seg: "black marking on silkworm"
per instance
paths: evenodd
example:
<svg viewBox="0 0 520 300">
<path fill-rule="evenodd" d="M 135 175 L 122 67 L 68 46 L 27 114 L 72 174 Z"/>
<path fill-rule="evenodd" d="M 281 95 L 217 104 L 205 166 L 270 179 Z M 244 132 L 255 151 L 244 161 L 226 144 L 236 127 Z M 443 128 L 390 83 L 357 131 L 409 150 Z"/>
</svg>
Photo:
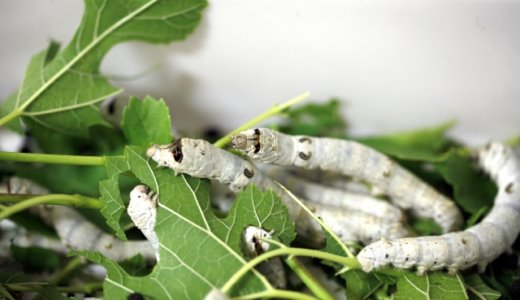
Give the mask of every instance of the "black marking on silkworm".
<svg viewBox="0 0 520 300">
<path fill-rule="evenodd" d="M 248 178 L 252 178 L 254 175 L 254 171 L 252 170 L 248 170 L 250 169 L 245 168 L 243 174 Z"/>
<path fill-rule="evenodd" d="M 309 160 L 311 158 L 312 154 L 311 152 L 307 153 L 307 154 L 303 152 L 299 152 L 298 154 L 301 159 L 305 160 Z"/>
<path fill-rule="evenodd" d="M 312 144 L 312 140 L 310 138 L 306 137 L 301 137 L 300 139 L 299 137 L 299 142 L 301 143 L 305 143 L 303 142 L 310 144 Z"/>
<path fill-rule="evenodd" d="M 133 293 L 132 293 L 127 296 L 127 300 L 145 300 L 144 296 L 141 293 L 135 292 Z"/>
<path fill-rule="evenodd" d="M 513 186 L 514 186 L 513 182 L 510 182 L 510 184 L 509 182 L 505 188 L 505 192 L 509 194 L 513 193 Z"/>
<path fill-rule="evenodd" d="M 182 145 L 182 139 L 178 139 L 174 141 L 172 150 L 172 154 L 175 161 L 181 163 L 183 158 Z"/>
<path fill-rule="evenodd" d="M 383 172 L 383 176 L 386 177 L 390 177 L 391 173 L 390 171 L 386 170 Z"/>
</svg>

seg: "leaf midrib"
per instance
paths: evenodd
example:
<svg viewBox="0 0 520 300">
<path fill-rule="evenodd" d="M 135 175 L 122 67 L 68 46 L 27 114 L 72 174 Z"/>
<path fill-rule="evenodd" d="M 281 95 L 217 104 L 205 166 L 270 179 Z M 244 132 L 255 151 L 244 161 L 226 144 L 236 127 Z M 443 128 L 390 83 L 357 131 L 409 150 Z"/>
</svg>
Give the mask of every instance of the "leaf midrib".
<svg viewBox="0 0 520 300">
<path fill-rule="evenodd" d="M 32 94 L 30 98 L 21 105 L 16 104 L 15 108 L 22 112 L 36 99 L 51 85 L 56 81 L 75 64 L 80 60 L 96 46 L 105 38 L 110 34 L 123 25 L 127 22 L 131 20 L 137 15 L 141 13 L 157 2 L 159 0 L 153 0 L 145 4 L 115 23 L 110 27 L 99 35 L 94 38 L 91 43 L 90 43 L 74 57 L 62 68 L 39 88 L 36 92 Z"/>
</svg>

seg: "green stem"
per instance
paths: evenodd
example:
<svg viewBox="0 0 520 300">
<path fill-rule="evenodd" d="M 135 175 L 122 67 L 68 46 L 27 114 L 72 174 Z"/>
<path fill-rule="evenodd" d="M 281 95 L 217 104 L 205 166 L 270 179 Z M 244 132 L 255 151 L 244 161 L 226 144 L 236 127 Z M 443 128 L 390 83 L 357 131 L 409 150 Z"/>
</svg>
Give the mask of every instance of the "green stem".
<svg viewBox="0 0 520 300">
<path fill-rule="evenodd" d="M 284 255 L 303 256 L 312 257 L 332 261 L 343 265 L 348 266 L 352 269 L 359 269 L 360 267 L 359 263 L 356 258 L 349 258 L 325 252 L 316 250 L 301 248 L 280 248 L 262 254 L 256 257 L 245 264 L 228 280 L 221 290 L 222 292 L 226 293 L 249 271 L 255 266 L 264 261 L 276 256 Z"/>
<path fill-rule="evenodd" d="M 232 131 L 214 143 L 215 147 L 221 148 L 228 144 L 231 140 L 233 135 L 245 130 L 249 129 L 259 123 L 269 118 L 282 112 L 291 106 L 303 100 L 309 96 L 309 92 L 306 92 L 282 104 L 273 106 L 273 107 L 261 114 L 242 125 Z"/>
<path fill-rule="evenodd" d="M 61 205 L 65 205 L 79 207 L 84 207 L 96 209 L 100 209 L 102 207 L 102 203 L 98 199 L 87 197 L 80 195 L 52 194 L 37 196 L 10 206 L 1 211 L 0 212 L 0 220 L 8 217 L 18 212 L 33 206 L 41 204 L 45 204 L 49 203 Z"/>
<path fill-rule="evenodd" d="M 29 195 L 11 194 L 6 194 L 0 193 L 0 203 L 8 203 L 24 201 L 25 200 L 33 197 L 36 195 Z"/>
<path fill-rule="evenodd" d="M 0 119 L 0 127 L 4 126 L 6 124 L 12 120 L 18 117 L 22 114 L 22 110 L 18 109 L 15 109 Z"/>
<path fill-rule="evenodd" d="M 302 293 L 292 291 L 275 289 L 268 290 L 243 296 L 231 298 L 237 300 L 258 299 L 273 298 L 284 299 L 307 300 L 316 300 L 316 298 Z"/>
<path fill-rule="evenodd" d="M 293 256 L 289 256 L 286 260 L 287 265 L 292 269 L 308 288 L 312 291 L 314 295 L 320 299 L 325 300 L 334 300 L 334 298 L 321 284 L 312 274 L 298 259 Z"/>
<path fill-rule="evenodd" d="M 56 285 L 60 283 L 63 279 L 67 277 L 74 271 L 84 263 L 84 258 L 79 256 L 71 259 L 63 269 L 58 272 L 50 279 L 49 283 L 53 285 Z"/>
<path fill-rule="evenodd" d="M 30 153 L 6 152 L 0 152 L 0 160 L 4 160 L 20 162 L 31 162 L 53 164 L 85 165 L 86 166 L 103 166 L 105 162 L 105 158 L 101 156 L 87 156 L 65 155 L 52 154 Z"/>
<path fill-rule="evenodd" d="M 296 257 L 292 256 L 288 256 L 285 261 L 287 264 L 295 273 L 302 281 L 319 299 L 326 300 L 334 300 L 334 298 L 322 285 L 312 274 Z M 267 242 L 276 245 L 281 248 L 288 248 L 286 245 L 275 240 L 269 239 L 265 239 L 261 238 L 261 240 L 265 240 Z"/>
</svg>

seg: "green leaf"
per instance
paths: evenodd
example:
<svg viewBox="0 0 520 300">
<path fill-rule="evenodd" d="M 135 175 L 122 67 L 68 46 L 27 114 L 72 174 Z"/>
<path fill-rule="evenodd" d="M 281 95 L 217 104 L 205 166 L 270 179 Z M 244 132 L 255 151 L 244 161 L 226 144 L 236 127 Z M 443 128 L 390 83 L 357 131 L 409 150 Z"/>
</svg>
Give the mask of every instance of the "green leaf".
<svg viewBox="0 0 520 300">
<path fill-rule="evenodd" d="M 296 108 L 292 108 L 287 111 L 287 115 L 288 119 L 282 125 L 277 126 L 279 131 L 289 134 L 294 135 L 325 136 L 340 138 L 344 138 L 346 133 L 346 123 L 340 111 L 340 102 L 336 99 L 332 99 L 325 103 L 310 103 Z"/>
<path fill-rule="evenodd" d="M 33 57 L 26 71 L 25 78 L 17 93 L 2 106 L 1 115 L 4 116 L 13 111 L 15 116 L 21 116 L 25 119 L 30 119 L 46 127 L 66 134 L 84 136 L 88 133 L 88 127 L 97 124 L 107 124 L 99 114 L 99 102 L 120 92 L 120 90 L 110 85 L 106 78 L 99 74 L 99 66 L 106 53 L 115 45 L 124 41 L 137 40 L 154 43 L 164 43 L 184 39 L 199 24 L 202 9 L 207 5 L 205 0 L 139 0 L 135 1 L 117 0 L 86 1 L 83 18 L 73 38 L 64 50 L 57 52 L 55 45 Z M 19 125 L 11 125 L 20 129 Z"/>
<path fill-rule="evenodd" d="M 422 236 L 431 235 L 439 235 L 443 233 L 442 229 L 436 222 L 431 219 L 419 218 L 412 218 L 408 221 L 410 221 L 410 225 L 413 229 L 417 233 Z"/>
<path fill-rule="evenodd" d="M 141 100 L 135 98 L 131 98 L 128 105 L 124 110 L 121 127 L 130 144 L 147 147 L 153 144 L 166 144 L 172 142 L 171 125 L 169 111 L 163 100 L 158 101 L 148 96 Z"/>
<path fill-rule="evenodd" d="M 189 178 L 183 175 L 174 176 L 172 170 L 159 168 L 152 169 L 143 153 L 144 149 L 129 146 L 125 152 L 130 171 L 138 178 L 147 184 L 159 194 L 159 205 L 155 230 L 159 238 L 161 259 L 150 274 L 142 277 L 131 276 L 119 265 L 96 253 L 84 251 L 78 253 L 85 256 L 93 262 L 102 264 L 107 270 L 108 277 L 104 284 L 104 297 L 111 299 L 124 298 L 132 292 L 138 292 L 150 298 L 165 299 L 175 295 L 176 299 L 201 299 L 210 289 L 222 286 L 245 262 L 240 250 L 240 238 L 245 227 L 252 225 L 275 231 L 273 236 L 287 243 L 294 237 L 294 224 L 290 221 L 286 208 L 272 192 L 260 193 L 255 187 L 249 187 L 237 196 L 228 216 L 221 220 L 212 212 L 209 197 L 209 183 L 205 180 Z M 270 287 L 266 280 L 255 272 L 250 272 L 239 283 L 233 293 L 246 294 L 262 291 Z"/>
<path fill-rule="evenodd" d="M 366 299 L 382 286 L 382 282 L 376 277 L 374 273 L 366 273 L 360 270 L 354 270 L 346 272 L 342 276 L 346 282 L 346 287 L 347 299 Z"/>
<path fill-rule="evenodd" d="M 478 274 L 474 274 L 464 279 L 466 288 L 470 297 L 469 299 L 492 300 L 500 298 L 501 294 L 497 291 L 492 289 L 486 285 Z"/>
<path fill-rule="evenodd" d="M 120 265 L 129 275 L 136 276 L 143 276 L 149 273 L 146 263 L 143 256 L 139 254 L 132 257 L 121 262 Z"/>
<path fill-rule="evenodd" d="M 121 174 L 129 170 L 128 164 L 125 158 L 121 157 L 105 157 L 105 165 L 109 178 L 100 182 L 99 184 L 99 188 L 103 205 L 101 209 L 101 214 L 105 217 L 107 225 L 109 225 L 114 231 L 117 237 L 123 240 L 127 240 L 122 228 L 121 219 L 123 212 L 125 212 L 125 206 L 120 193 L 119 182 L 120 173 Z"/>
<path fill-rule="evenodd" d="M 356 138 L 357 141 L 384 153 L 397 158 L 405 160 L 432 161 L 437 161 L 453 142 L 445 136 L 446 132 L 456 123 L 452 121 L 433 127 L 406 132 L 386 135 L 366 137 Z"/>
<path fill-rule="evenodd" d="M 403 274 L 399 279 L 396 292 L 394 295 L 394 299 L 424 299 L 428 300 L 433 299 L 448 299 L 452 300 L 463 299 L 468 299 L 463 282 L 459 275 L 447 275 L 449 274 L 435 272 L 420 276 L 408 272 Z"/>
<path fill-rule="evenodd" d="M 454 200 L 467 212 L 472 214 L 477 212 L 484 207 L 492 207 L 494 198 L 497 191 L 496 187 L 492 181 L 482 172 L 476 169 L 473 162 L 470 160 L 469 155 L 461 150 L 457 151 L 450 151 L 441 161 L 434 163 L 436 169 L 444 178 L 447 182 L 451 184 L 454 190 Z"/>
<path fill-rule="evenodd" d="M 10 248 L 12 254 L 15 259 L 23 265 L 25 270 L 38 271 L 53 271 L 58 267 L 60 263 L 60 259 L 58 255 L 51 250 L 45 248 L 39 247 L 20 247 L 12 244 Z"/>
</svg>

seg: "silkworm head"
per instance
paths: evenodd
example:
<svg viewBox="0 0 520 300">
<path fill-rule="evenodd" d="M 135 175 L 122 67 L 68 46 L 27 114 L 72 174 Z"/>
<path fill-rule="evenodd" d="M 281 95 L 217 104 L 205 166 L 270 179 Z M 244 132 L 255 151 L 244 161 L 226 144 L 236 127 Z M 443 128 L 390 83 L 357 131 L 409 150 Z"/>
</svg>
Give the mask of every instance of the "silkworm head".
<svg viewBox="0 0 520 300">
<path fill-rule="evenodd" d="M 261 133 L 259 129 L 251 129 L 249 130 L 243 131 L 237 134 L 232 137 L 232 146 L 233 148 L 242 152 L 245 154 L 250 156 L 257 153 L 260 149 L 262 145 L 260 141 Z"/>
<path fill-rule="evenodd" d="M 384 239 L 383 239 L 367 246 L 361 250 L 357 257 L 363 271 L 365 272 L 369 272 L 380 267 L 387 265 L 389 257 L 392 255 L 392 243 Z"/>
<path fill-rule="evenodd" d="M 233 148 L 239 150 L 243 150 L 247 148 L 247 137 L 243 134 L 237 134 L 232 137 L 231 144 Z"/>
<path fill-rule="evenodd" d="M 244 250 L 248 255 L 255 256 L 259 255 L 269 250 L 270 245 L 268 242 L 261 240 L 261 238 L 268 239 L 272 237 L 273 232 L 269 232 L 261 228 L 253 226 L 249 226 L 244 230 L 243 237 L 243 244 Z"/>
<path fill-rule="evenodd" d="M 149 192 L 150 194 L 150 189 L 147 187 L 143 185 L 138 185 L 134 187 L 131 192 L 130 195 L 131 202 L 140 201 L 145 201 L 148 197 Z"/>
<path fill-rule="evenodd" d="M 176 162 L 173 156 L 172 152 L 175 148 L 175 144 L 169 144 L 165 145 L 154 145 L 149 148 L 146 153 L 148 157 L 155 161 L 160 167 L 168 167 L 174 169 Z"/>
</svg>

